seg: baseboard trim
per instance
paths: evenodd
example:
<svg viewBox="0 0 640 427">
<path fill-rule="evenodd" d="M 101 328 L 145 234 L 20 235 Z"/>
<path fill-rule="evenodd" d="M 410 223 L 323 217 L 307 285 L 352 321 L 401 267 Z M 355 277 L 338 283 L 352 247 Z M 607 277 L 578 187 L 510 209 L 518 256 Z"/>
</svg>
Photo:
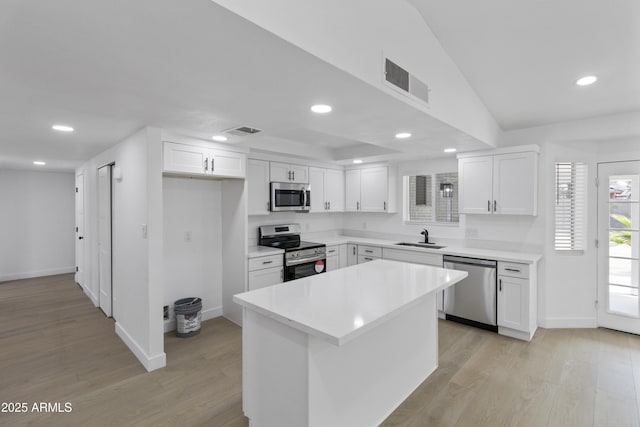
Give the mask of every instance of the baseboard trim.
<svg viewBox="0 0 640 427">
<path fill-rule="evenodd" d="M 28 272 L 15 273 L 3 275 L 0 275 L 0 282 L 7 281 L 26 279 L 47 276 L 53 275 L 64 274 L 75 272 L 75 267 L 66 267 L 62 268 L 43 270 Z"/>
<path fill-rule="evenodd" d="M 201 320 L 204 321 L 213 319 L 222 316 L 222 306 L 217 307 L 205 310 L 202 310 L 201 316 Z M 164 320 L 164 331 L 165 333 L 176 330 L 176 319 L 174 318 L 172 319 Z"/>
<path fill-rule="evenodd" d="M 94 305 L 95 307 L 99 307 L 99 301 L 96 295 L 89 289 L 80 285 L 84 292 L 88 297 Z"/>
<path fill-rule="evenodd" d="M 595 317 L 591 318 L 547 318 L 538 322 L 539 326 L 545 328 L 549 329 L 572 328 L 597 328 L 597 320 Z"/>
<path fill-rule="evenodd" d="M 160 354 L 150 357 L 146 353 L 138 344 L 120 324 L 116 322 L 115 332 L 145 368 L 149 372 L 166 366 L 166 354 L 163 352 Z"/>
</svg>

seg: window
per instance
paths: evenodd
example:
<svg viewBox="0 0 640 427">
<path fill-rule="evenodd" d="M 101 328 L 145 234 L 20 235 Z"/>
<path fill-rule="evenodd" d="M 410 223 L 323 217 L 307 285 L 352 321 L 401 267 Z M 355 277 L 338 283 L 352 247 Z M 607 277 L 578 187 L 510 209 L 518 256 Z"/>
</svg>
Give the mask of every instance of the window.
<svg viewBox="0 0 640 427">
<path fill-rule="evenodd" d="M 568 162 L 564 163 L 556 163 L 555 168 L 555 251 L 571 251 L 582 252 L 584 248 L 585 232 L 586 182 L 586 165 L 582 163 Z"/>
<path fill-rule="evenodd" d="M 459 223 L 458 202 L 458 172 L 448 172 L 450 173 L 418 174 L 404 177 L 405 196 L 404 201 L 404 221 L 423 222 Z"/>
</svg>

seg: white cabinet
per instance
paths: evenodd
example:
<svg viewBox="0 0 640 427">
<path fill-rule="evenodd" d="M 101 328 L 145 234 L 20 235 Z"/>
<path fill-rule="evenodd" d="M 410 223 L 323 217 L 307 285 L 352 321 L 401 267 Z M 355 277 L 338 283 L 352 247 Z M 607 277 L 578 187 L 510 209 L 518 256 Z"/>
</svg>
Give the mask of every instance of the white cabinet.
<svg viewBox="0 0 640 427">
<path fill-rule="evenodd" d="M 248 284 L 248 289 L 249 291 L 277 284 L 282 283 L 284 278 L 283 261 L 283 254 L 278 254 L 274 255 L 253 258 L 249 259 Z"/>
<path fill-rule="evenodd" d="M 339 170 L 309 167 L 309 181 L 311 193 L 311 201 L 310 212 L 340 212 L 344 211 L 344 188 L 345 184 L 344 171 Z"/>
<path fill-rule="evenodd" d="M 270 162 L 270 180 L 274 182 L 308 183 L 309 183 L 309 167 L 304 165 L 291 164 L 278 162 Z"/>
<path fill-rule="evenodd" d="M 500 334 L 529 341 L 533 336 L 537 327 L 536 302 L 535 270 L 530 270 L 529 265 L 516 263 L 498 262 L 498 316 L 497 321 Z"/>
<path fill-rule="evenodd" d="M 372 261 L 378 259 L 382 259 L 382 248 L 374 246 L 364 245 L 357 245 L 358 257 L 358 264 Z"/>
<path fill-rule="evenodd" d="M 345 173 L 345 211 L 372 212 L 387 212 L 392 213 L 396 211 L 396 205 L 395 200 L 396 188 L 395 169 L 386 166 L 347 170 Z"/>
<path fill-rule="evenodd" d="M 538 152 L 534 150 L 488 155 L 463 154 L 459 156 L 459 193 L 460 213 L 469 214 L 499 214 L 522 215 L 537 215 L 537 176 Z"/>
<path fill-rule="evenodd" d="M 266 215 L 270 213 L 269 198 L 269 162 L 264 160 L 249 159 L 247 163 L 248 209 L 248 215 Z"/>
<path fill-rule="evenodd" d="M 164 172 L 180 174 L 209 176 L 216 177 L 245 178 L 245 169 L 246 159 L 245 154 L 236 152 L 223 150 L 203 145 L 193 145 L 170 142 L 166 141 L 164 144 L 163 154 Z"/>
<path fill-rule="evenodd" d="M 358 249 L 358 245 L 354 244 L 347 244 L 347 252 L 346 256 L 347 266 L 350 266 L 358 264 L 358 255 L 357 251 Z"/>
<path fill-rule="evenodd" d="M 341 245 L 337 245 L 327 246 L 326 251 L 326 261 L 327 271 L 333 271 L 347 266 L 347 247 L 346 243 Z"/>
</svg>

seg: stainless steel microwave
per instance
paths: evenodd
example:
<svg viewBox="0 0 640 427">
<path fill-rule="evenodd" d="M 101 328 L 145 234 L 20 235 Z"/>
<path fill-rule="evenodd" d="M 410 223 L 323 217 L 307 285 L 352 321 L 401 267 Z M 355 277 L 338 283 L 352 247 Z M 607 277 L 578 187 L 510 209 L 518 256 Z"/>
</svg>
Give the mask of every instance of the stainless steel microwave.
<svg viewBox="0 0 640 427">
<path fill-rule="evenodd" d="M 270 182 L 270 210 L 275 212 L 282 211 L 308 212 L 310 208 L 310 189 L 308 184 L 300 184 L 277 182 Z"/>
</svg>

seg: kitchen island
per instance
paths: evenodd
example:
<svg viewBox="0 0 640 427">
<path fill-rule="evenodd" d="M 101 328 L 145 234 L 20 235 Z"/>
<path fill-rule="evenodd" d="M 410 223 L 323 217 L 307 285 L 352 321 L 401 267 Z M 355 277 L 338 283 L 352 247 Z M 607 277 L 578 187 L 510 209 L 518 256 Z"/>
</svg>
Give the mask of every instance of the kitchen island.
<svg viewBox="0 0 640 427">
<path fill-rule="evenodd" d="M 438 367 L 438 346 L 436 293 L 466 277 L 466 272 L 388 260 L 379 260 L 236 295 L 232 299 L 243 307 L 243 409 L 253 427 L 274 426 L 370 426 L 379 424 Z"/>
</svg>

